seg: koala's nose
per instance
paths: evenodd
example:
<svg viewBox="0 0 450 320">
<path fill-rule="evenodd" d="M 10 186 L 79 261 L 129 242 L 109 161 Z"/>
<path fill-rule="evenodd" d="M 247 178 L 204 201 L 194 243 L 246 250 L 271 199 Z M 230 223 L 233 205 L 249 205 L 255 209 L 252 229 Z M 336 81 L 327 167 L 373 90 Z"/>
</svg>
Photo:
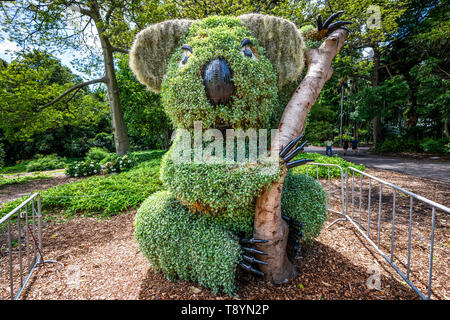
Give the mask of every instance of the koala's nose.
<svg viewBox="0 0 450 320">
<path fill-rule="evenodd" d="M 203 75 L 204 84 L 207 96 L 211 102 L 215 105 L 220 104 L 227 104 L 234 90 L 234 85 L 232 80 L 231 71 L 227 63 L 224 59 L 218 58 L 208 62 L 204 67 L 203 71 Z"/>
</svg>

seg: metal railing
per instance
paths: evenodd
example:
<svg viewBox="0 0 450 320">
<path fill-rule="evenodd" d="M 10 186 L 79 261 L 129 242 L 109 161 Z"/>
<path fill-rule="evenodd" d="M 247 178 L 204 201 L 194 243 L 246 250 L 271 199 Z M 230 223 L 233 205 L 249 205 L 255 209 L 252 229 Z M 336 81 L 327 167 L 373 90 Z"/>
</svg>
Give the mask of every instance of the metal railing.
<svg viewBox="0 0 450 320">
<path fill-rule="evenodd" d="M 0 228 L 2 236 L 6 238 L 6 241 L 1 241 L 0 252 L 0 257 L 4 255 L 3 253 L 7 251 L 9 266 L 9 275 L 10 299 L 17 300 L 20 296 L 37 266 L 42 265 L 47 262 L 56 262 L 52 260 L 44 260 L 42 252 L 42 225 L 41 202 L 40 195 L 35 193 L 6 215 L 0 219 Z M 17 287 L 17 293 L 13 288 Z"/>
<path fill-rule="evenodd" d="M 305 165 L 307 175 L 314 177 L 318 180 L 327 192 L 328 211 L 332 212 L 341 216 L 326 226 L 327 229 L 339 221 L 349 221 L 355 228 L 388 263 L 413 290 L 423 299 L 427 300 L 431 298 L 432 288 L 435 231 L 436 227 L 436 212 L 441 211 L 445 214 L 450 213 L 450 208 L 408 191 L 398 186 L 375 177 L 350 166 L 345 172 L 340 165 L 319 163 L 309 163 Z M 414 210 L 416 206 L 427 207 L 432 212 L 429 227 L 421 221 L 420 226 L 430 233 L 427 244 L 428 252 L 427 264 L 428 264 L 426 287 L 426 295 L 412 282 L 412 272 L 411 267 L 414 263 L 412 256 Z M 340 173 L 339 177 L 340 183 L 330 183 L 330 171 L 333 167 L 338 168 Z M 407 243 L 401 243 L 396 237 L 400 231 L 407 234 Z M 336 206 L 341 211 L 331 209 L 329 202 L 332 198 L 337 199 L 341 202 Z M 408 207 L 406 216 L 396 208 L 401 204 L 403 208 Z M 327 167 L 326 179 L 323 171 L 319 175 L 319 167 Z M 396 253 L 403 247 L 407 248 L 401 252 L 404 257 L 398 257 Z M 407 231 L 399 229 L 399 224 L 404 224 L 405 221 Z M 392 189 L 392 196 L 387 195 L 387 188 Z M 421 220 L 428 216 L 421 214 Z M 424 252 L 425 247 L 418 245 Z M 385 228 L 387 221 L 390 228 Z M 312 170 L 308 166 L 316 166 Z M 409 199 L 405 205 L 405 197 Z M 364 191 L 364 181 L 367 187 Z M 387 237 L 389 241 L 382 241 Z M 375 209 L 377 214 L 372 214 Z M 385 216 L 388 211 L 389 217 Z"/>
<path fill-rule="evenodd" d="M 346 172 L 345 195 L 345 206 L 344 216 L 403 279 L 422 299 L 431 299 L 434 244 L 436 221 L 436 209 L 446 213 L 450 213 L 450 208 L 413 193 L 395 185 L 370 175 L 352 167 L 348 167 Z M 415 206 L 420 204 L 431 209 L 431 228 L 428 245 L 429 249 L 428 262 L 428 276 L 425 295 L 411 282 L 411 259 L 413 235 L 412 231 Z M 401 247 L 396 240 L 396 233 L 404 233 L 405 231 L 399 228 L 407 219 L 407 239 L 406 252 L 401 252 L 407 257 L 399 257 L 395 254 L 395 250 L 400 251 Z M 378 183 L 378 204 L 376 221 L 372 222 L 373 218 L 372 213 L 374 208 L 372 199 L 377 190 L 373 187 L 372 182 Z M 404 202 L 409 202 L 409 206 L 406 220 L 404 214 L 397 211 L 398 202 L 402 202 L 402 208 L 408 207 Z M 383 187 L 392 189 L 392 197 L 383 192 Z M 422 220 L 429 218 L 421 214 L 421 221 L 417 225 L 426 229 Z M 388 245 L 382 243 L 382 235 L 388 235 Z M 368 189 L 363 193 L 363 180 L 367 180 Z M 359 177 L 359 188 L 355 182 L 355 172 Z M 388 228 L 381 228 L 386 222 L 390 222 Z M 383 205 L 389 205 L 388 210 L 383 210 Z M 355 205 L 355 196 L 358 192 L 358 201 Z M 367 198 L 367 204 L 363 202 L 363 198 Z M 383 250 L 389 250 L 388 255 Z M 400 265 L 407 271 L 402 271 Z M 351 178 L 351 187 L 348 185 Z M 421 250 L 426 250 L 421 245 Z M 390 212 L 390 218 L 386 213 Z M 355 187 L 360 190 L 355 191 Z M 410 201 L 405 201 L 408 197 Z"/>
</svg>

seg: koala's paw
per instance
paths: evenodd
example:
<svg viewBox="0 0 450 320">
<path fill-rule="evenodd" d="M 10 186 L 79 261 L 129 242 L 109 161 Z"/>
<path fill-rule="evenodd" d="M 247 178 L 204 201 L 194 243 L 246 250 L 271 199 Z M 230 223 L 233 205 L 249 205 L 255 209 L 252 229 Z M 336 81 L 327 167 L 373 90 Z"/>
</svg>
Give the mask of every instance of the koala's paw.
<svg viewBox="0 0 450 320">
<path fill-rule="evenodd" d="M 300 257 L 301 249 L 301 244 L 304 238 L 302 231 L 303 226 L 300 222 L 293 218 L 283 215 L 282 214 L 282 218 L 288 223 L 289 229 L 287 249 L 287 253 L 288 257 L 291 261 L 298 259 Z"/>
<path fill-rule="evenodd" d="M 347 30 L 350 34 L 350 30 L 344 26 L 347 25 L 354 23 L 350 21 L 345 21 L 341 20 L 334 22 L 333 21 L 340 17 L 344 12 L 345 11 L 340 11 L 333 14 L 324 22 L 322 22 L 322 18 L 320 14 L 317 17 L 316 24 L 317 22 L 317 29 L 315 34 L 313 38 L 316 38 L 313 40 L 320 40 L 331 33 L 332 32 L 338 29 L 342 29 Z"/>
<path fill-rule="evenodd" d="M 279 154 L 280 157 L 283 161 L 288 169 L 298 166 L 303 165 L 314 160 L 308 159 L 302 159 L 290 162 L 293 158 L 301 152 L 302 152 L 307 143 L 307 141 L 303 142 L 301 145 L 294 149 L 295 145 L 303 138 L 303 134 L 297 138 L 289 142 L 282 150 Z"/>
<path fill-rule="evenodd" d="M 265 274 L 256 268 L 255 268 L 254 264 L 258 264 L 267 265 L 267 263 L 263 261 L 257 259 L 252 255 L 254 254 L 267 255 L 267 253 L 248 246 L 258 243 L 267 243 L 268 240 L 257 239 L 251 238 L 250 239 L 244 238 L 239 238 L 239 242 L 243 251 L 246 252 L 242 256 L 242 260 L 239 264 L 244 270 L 263 276 Z"/>
</svg>

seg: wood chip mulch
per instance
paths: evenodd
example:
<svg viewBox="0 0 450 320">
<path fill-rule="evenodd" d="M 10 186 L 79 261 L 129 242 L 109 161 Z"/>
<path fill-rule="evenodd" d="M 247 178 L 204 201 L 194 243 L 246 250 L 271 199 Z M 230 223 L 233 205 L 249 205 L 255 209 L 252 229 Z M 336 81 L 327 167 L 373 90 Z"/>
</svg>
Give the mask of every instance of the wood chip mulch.
<svg viewBox="0 0 450 320">
<path fill-rule="evenodd" d="M 338 222 L 329 228 L 324 228 L 314 244 L 304 248 L 302 257 L 295 262 L 300 275 L 285 285 L 275 285 L 238 270 L 238 289 L 237 296 L 215 295 L 209 290 L 192 283 L 183 281 L 170 282 L 160 273 L 153 270 L 139 251 L 133 232 L 134 210 L 105 220 L 83 217 L 78 217 L 63 223 L 47 222 L 44 228 L 44 238 L 45 259 L 55 259 L 57 263 L 38 268 L 21 298 L 29 300 L 44 299 L 178 299 L 269 299 L 273 300 L 334 299 L 379 299 L 384 300 L 397 299 L 419 299 L 418 295 L 410 288 L 349 223 Z M 432 299 L 448 299 L 449 280 L 448 273 L 448 219 L 439 215 L 439 227 L 436 232 L 433 272 L 433 284 Z M 450 185 L 381 170 L 368 169 L 367 172 L 448 206 Z M 7 256 L 3 252 L 0 256 L 0 299 L 9 299 L 9 280 Z M 412 279 L 426 294 L 427 273 L 421 271 L 420 265 L 412 268 Z M 380 276 L 379 286 L 374 287 L 373 277 L 378 271 Z M 340 216 L 331 213 L 326 226 Z M 329 206 L 339 209 L 339 204 L 333 198 Z M 399 243 L 403 240 L 402 232 L 399 231 Z M 384 222 L 389 227 L 389 219 Z"/>
</svg>

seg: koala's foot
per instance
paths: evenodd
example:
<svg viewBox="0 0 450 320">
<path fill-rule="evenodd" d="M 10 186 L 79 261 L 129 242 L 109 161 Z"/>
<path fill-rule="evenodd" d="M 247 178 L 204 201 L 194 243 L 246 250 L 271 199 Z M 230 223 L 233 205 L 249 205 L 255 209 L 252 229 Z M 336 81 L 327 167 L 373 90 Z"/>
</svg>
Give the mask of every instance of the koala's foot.
<svg viewBox="0 0 450 320">
<path fill-rule="evenodd" d="M 317 29 L 312 37 L 314 41 L 315 40 L 318 41 L 329 35 L 332 32 L 338 29 L 342 29 L 347 30 L 350 34 L 350 30 L 344 26 L 347 25 L 354 23 L 350 21 L 345 21 L 341 20 L 334 22 L 333 21 L 340 17 L 344 12 L 345 11 L 340 11 L 333 14 L 324 22 L 322 22 L 322 18 L 320 14 L 317 17 L 316 24 L 317 22 Z"/>
<path fill-rule="evenodd" d="M 239 243 L 241 244 L 241 248 L 247 253 L 242 255 L 243 260 L 239 264 L 242 268 L 248 271 L 259 275 L 264 277 L 264 273 L 256 269 L 252 264 L 258 264 L 267 265 L 267 263 L 263 261 L 256 259 L 252 254 L 268 255 L 267 253 L 248 246 L 253 244 L 260 243 L 267 243 L 269 240 L 256 239 L 252 238 L 248 239 L 244 238 L 239 238 Z"/>
<path fill-rule="evenodd" d="M 304 238 L 302 231 L 303 226 L 300 222 L 293 218 L 283 215 L 282 214 L 282 218 L 288 223 L 289 229 L 288 241 L 287 248 L 287 252 L 288 258 L 292 261 L 298 259 L 300 255 L 301 251 L 301 244 Z"/>
<path fill-rule="evenodd" d="M 287 168 L 289 169 L 298 166 L 303 165 L 314 160 L 308 159 L 302 159 L 290 162 L 289 161 L 291 160 L 302 151 L 307 143 L 307 141 L 306 141 L 299 146 L 293 150 L 292 150 L 295 146 L 303 137 L 303 135 L 302 135 L 297 138 L 289 142 L 283 149 L 279 154 L 281 158 L 285 163 Z"/>
</svg>

